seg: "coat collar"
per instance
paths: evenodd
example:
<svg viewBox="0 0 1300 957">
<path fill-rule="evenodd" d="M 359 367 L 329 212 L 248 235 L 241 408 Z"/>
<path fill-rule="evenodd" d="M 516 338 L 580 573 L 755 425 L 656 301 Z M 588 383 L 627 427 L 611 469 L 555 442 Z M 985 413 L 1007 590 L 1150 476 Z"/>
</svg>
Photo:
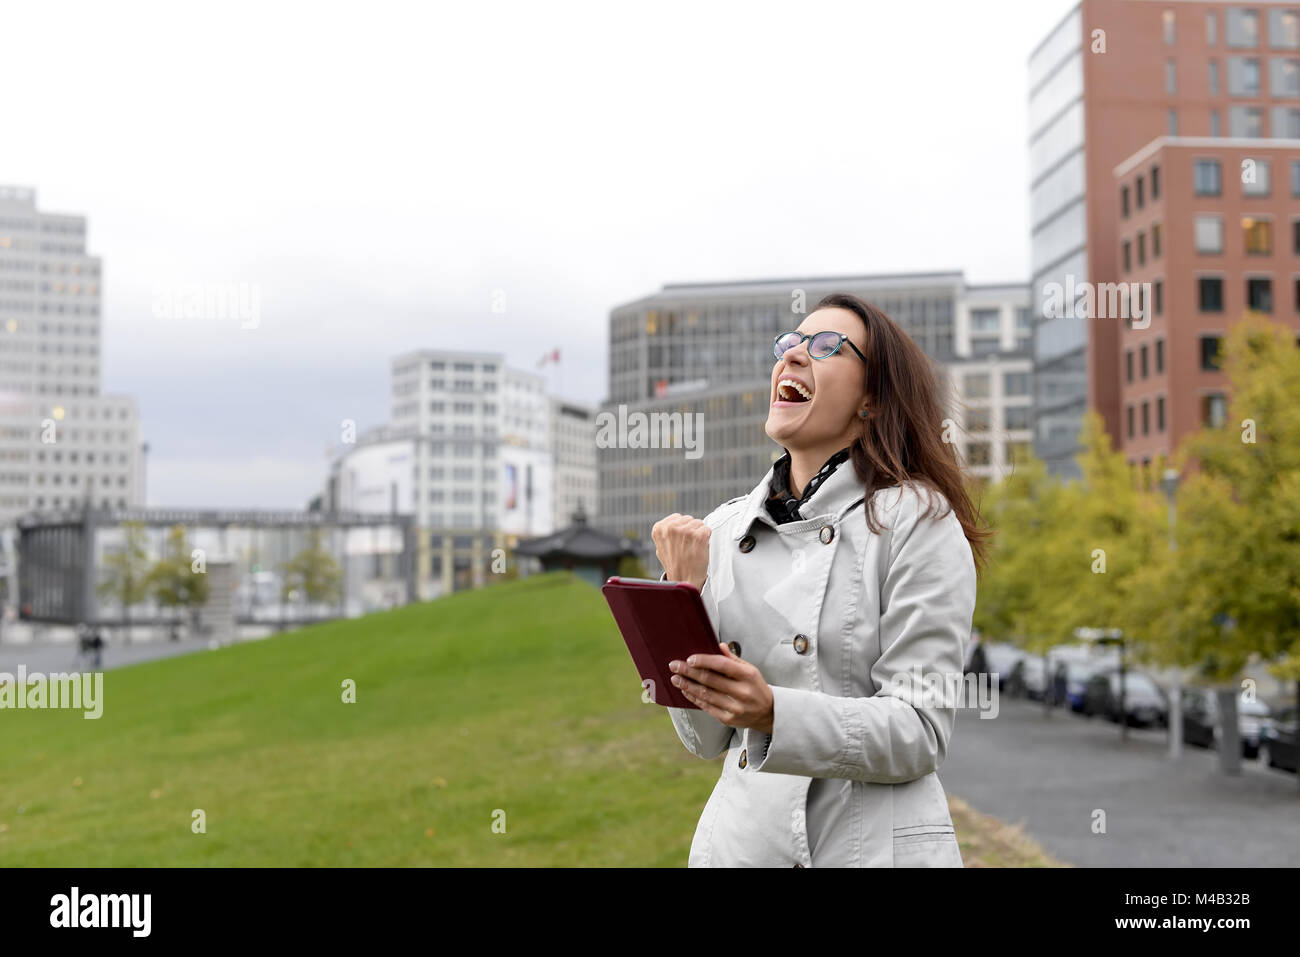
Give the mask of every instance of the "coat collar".
<svg viewBox="0 0 1300 957">
<path fill-rule="evenodd" d="M 842 463 L 832 471 L 799 508 L 799 513 L 807 520 L 812 517 L 828 514 L 838 515 L 850 506 L 865 498 L 865 486 L 858 478 L 851 459 Z M 756 519 L 778 530 L 787 526 L 777 524 L 767 512 L 766 503 L 779 458 L 771 464 L 766 474 L 745 498 L 737 531 L 732 540 L 739 540 L 745 536 Z"/>
</svg>

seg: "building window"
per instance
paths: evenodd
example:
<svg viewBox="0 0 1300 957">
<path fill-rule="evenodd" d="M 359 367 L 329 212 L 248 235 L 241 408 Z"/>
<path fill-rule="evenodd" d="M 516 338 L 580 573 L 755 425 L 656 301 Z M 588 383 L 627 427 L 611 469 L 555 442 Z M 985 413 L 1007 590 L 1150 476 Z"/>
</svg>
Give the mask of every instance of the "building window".
<svg viewBox="0 0 1300 957">
<path fill-rule="evenodd" d="M 1178 117 L 1177 110 L 1170 107 L 1167 111 L 1167 136 L 1178 136 Z"/>
<path fill-rule="evenodd" d="M 1224 234 L 1222 217 L 1217 215 L 1200 215 L 1195 217 L 1194 225 L 1196 251 L 1201 254 L 1222 254 L 1224 250 Z"/>
<path fill-rule="evenodd" d="M 1231 96 L 1244 97 L 1254 97 L 1260 95 L 1260 62 L 1258 58 L 1252 57 L 1228 57 L 1228 91 Z"/>
<path fill-rule="evenodd" d="M 1214 46 L 1217 42 L 1217 22 L 1215 13 L 1209 10 L 1206 15 L 1206 42 L 1208 46 Z"/>
<path fill-rule="evenodd" d="M 1144 178 L 1140 175 L 1136 178 L 1135 185 L 1135 195 L 1136 205 L 1138 209 L 1143 208 L 1145 203 L 1144 184 Z"/>
<path fill-rule="evenodd" d="M 1127 436 L 1130 440 L 1135 437 L 1135 410 L 1133 405 L 1129 405 L 1126 409 L 1126 428 Z"/>
<path fill-rule="evenodd" d="M 1132 349 L 1126 351 L 1125 355 L 1126 377 L 1126 383 L 1131 384 L 1134 380 L 1134 357 Z"/>
<path fill-rule="evenodd" d="M 990 445 L 986 442 L 976 442 L 968 444 L 968 464 L 977 466 L 980 465 L 989 465 L 991 461 L 990 454 Z"/>
<path fill-rule="evenodd" d="M 1257 10 L 1236 8 L 1230 8 L 1225 11 L 1226 42 L 1229 47 L 1240 48 L 1253 48 L 1259 46 L 1259 19 Z"/>
<path fill-rule="evenodd" d="M 1200 347 L 1200 370 L 1205 371 L 1219 371 L 1221 367 L 1221 359 L 1219 352 L 1221 341 L 1221 336 L 1202 335 L 1199 339 Z"/>
<path fill-rule="evenodd" d="M 1149 376 L 1149 371 L 1148 356 L 1149 352 L 1147 344 L 1143 344 L 1140 348 L 1140 374 L 1142 379 L 1147 379 Z"/>
<path fill-rule="evenodd" d="M 1137 261 L 1139 266 L 1145 265 L 1146 259 L 1146 237 L 1145 233 L 1140 232 L 1137 237 Z"/>
<path fill-rule="evenodd" d="M 1219 277 L 1202 277 L 1198 279 L 1199 308 L 1201 312 L 1223 312 L 1223 279 Z"/>
<path fill-rule="evenodd" d="M 1293 160 L 1290 165 L 1291 173 L 1291 193 L 1293 197 L 1300 198 L 1300 160 Z"/>
<path fill-rule="evenodd" d="M 990 377 L 988 373 L 970 373 L 965 376 L 965 397 L 970 398 L 988 398 L 990 394 Z"/>
<path fill-rule="evenodd" d="M 1267 313 L 1272 313 L 1272 281 L 1268 278 L 1247 278 L 1246 283 L 1246 290 L 1247 308 L 1252 311 Z"/>
<path fill-rule="evenodd" d="M 1156 376 L 1165 371 L 1165 340 L 1161 339 L 1156 339 Z"/>
<path fill-rule="evenodd" d="M 1152 246 L 1152 258 L 1158 258 L 1161 254 L 1161 223 L 1154 223 L 1151 228 Z"/>
<path fill-rule="evenodd" d="M 1194 182 L 1195 196 L 1221 196 L 1221 167 L 1218 160 L 1210 159 L 1199 159 L 1194 161 Z"/>
<path fill-rule="evenodd" d="M 1269 60 L 1270 66 L 1270 74 L 1269 92 L 1274 97 L 1291 97 L 1300 96 L 1300 59 L 1289 57 L 1274 57 Z M 1276 130 L 1273 136 L 1277 136 Z"/>
<path fill-rule="evenodd" d="M 972 408 L 965 411 L 966 431 L 971 432 L 988 432 L 991 423 L 990 412 L 989 408 Z"/>
<path fill-rule="evenodd" d="M 1214 96 L 1219 96 L 1219 62 L 1215 59 L 1209 59 L 1209 66 L 1208 78 L 1209 88 L 1209 95 Z"/>
<path fill-rule="evenodd" d="M 1226 397 L 1220 393 L 1212 393 L 1202 397 L 1202 423 L 1212 428 L 1222 427 L 1226 421 L 1227 416 Z"/>
<path fill-rule="evenodd" d="M 1300 108 L 1279 106 L 1273 108 L 1273 113 L 1271 133 L 1273 138 L 1295 139 L 1300 137 Z"/>
<path fill-rule="evenodd" d="M 1004 426 L 1006 430 L 1029 430 L 1032 426 L 1032 408 L 1028 406 L 1009 406 L 1004 408 Z"/>
<path fill-rule="evenodd" d="M 1271 164 L 1268 159 L 1252 160 L 1253 164 L 1243 169 L 1242 184 L 1243 194 L 1249 196 L 1268 196 L 1271 188 Z"/>
<path fill-rule="evenodd" d="M 1175 40 L 1175 13 L 1172 9 L 1167 9 L 1162 13 L 1164 45 L 1170 46 L 1174 44 Z"/>
<path fill-rule="evenodd" d="M 972 333 L 999 333 L 999 321 L 1000 311 L 996 309 L 972 309 L 970 315 Z"/>
<path fill-rule="evenodd" d="M 1127 273 L 1131 271 L 1131 241 L 1125 240 L 1122 244 L 1122 267 L 1124 272 Z"/>
<path fill-rule="evenodd" d="M 1290 9 L 1269 9 L 1269 42 L 1271 47 L 1275 49 L 1300 49 L 1300 10 Z"/>
<path fill-rule="evenodd" d="M 1163 315 L 1163 280 L 1156 279 L 1153 284 L 1154 307 L 1156 315 Z"/>
<path fill-rule="evenodd" d="M 1004 381 L 1003 390 L 1004 396 L 1022 396 L 1030 394 L 1029 373 L 1010 373 L 1004 373 Z"/>
<path fill-rule="evenodd" d="M 1141 411 L 1142 433 L 1144 436 L 1149 435 L 1150 429 L 1150 405 L 1149 401 L 1145 400 L 1141 403 Z"/>
<path fill-rule="evenodd" d="M 1293 222 L 1293 253 L 1298 256 L 1300 256 L 1300 219 L 1298 219 Z"/>
<path fill-rule="evenodd" d="M 1229 136 L 1236 138 L 1261 138 L 1263 134 L 1263 107 L 1231 106 L 1229 110 Z"/>
<path fill-rule="evenodd" d="M 1177 92 L 1177 78 L 1176 61 L 1171 58 L 1166 60 L 1165 69 L 1165 83 L 1166 93 L 1174 96 Z"/>
<path fill-rule="evenodd" d="M 1159 179 L 1160 169 L 1158 166 L 1153 166 L 1150 171 L 1151 187 L 1151 197 L 1153 201 L 1158 200 L 1160 195 L 1160 177 Z"/>
<path fill-rule="evenodd" d="M 1245 250 L 1248 255 L 1272 255 L 1272 244 L 1271 221 L 1247 216 L 1241 218 L 1241 224 Z"/>
<path fill-rule="evenodd" d="M 1120 195 L 1121 201 L 1121 213 L 1122 217 L 1127 218 L 1130 212 L 1129 203 L 1129 189 L 1127 185 L 1121 187 Z"/>
<path fill-rule="evenodd" d="M 1221 137 L 1220 116 L 1219 110 L 1215 109 L 1210 111 L 1210 137 Z"/>
<path fill-rule="evenodd" d="M 1163 396 L 1159 396 L 1156 400 L 1156 424 L 1157 432 L 1164 432 L 1166 427 L 1165 424 L 1165 400 Z"/>
</svg>

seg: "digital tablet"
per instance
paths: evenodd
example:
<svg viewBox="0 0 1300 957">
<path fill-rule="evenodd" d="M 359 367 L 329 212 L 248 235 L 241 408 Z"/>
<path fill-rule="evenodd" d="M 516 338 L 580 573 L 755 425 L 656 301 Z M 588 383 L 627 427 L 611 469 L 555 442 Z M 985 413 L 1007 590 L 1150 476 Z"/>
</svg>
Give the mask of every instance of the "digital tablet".
<svg viewBox="0 0 1300 957">
<path fill-rule="evenodd" d="M 649 696 L 655 703 L 668 707 L 699 710 L 670 680 L 673 674 L 667 666 L 671 660 L 686 661 L 691 654 L 720 654 L 719 643 L 699 592 L 690 583 L 615 577 L 608 578 L 602 590 Z"/>
</svg>

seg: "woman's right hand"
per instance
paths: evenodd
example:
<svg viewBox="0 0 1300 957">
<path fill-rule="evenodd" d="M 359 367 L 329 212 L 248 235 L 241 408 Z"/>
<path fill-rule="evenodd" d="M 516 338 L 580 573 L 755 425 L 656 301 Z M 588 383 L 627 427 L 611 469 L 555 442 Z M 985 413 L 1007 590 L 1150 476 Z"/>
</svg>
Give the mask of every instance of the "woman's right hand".
<svg viewBox="0 0 1300 957">
<path fill-rule="evenodd" d="M 655 545 L 657 555 L 667 574 L 669 580 L 690 582 L 698 591 L 702 589 L 708 570 L 711 528 L 705 521 L 686 515 L 674 513 L 656 523 L 652 529 L 652 539 Z"/>
</svg>

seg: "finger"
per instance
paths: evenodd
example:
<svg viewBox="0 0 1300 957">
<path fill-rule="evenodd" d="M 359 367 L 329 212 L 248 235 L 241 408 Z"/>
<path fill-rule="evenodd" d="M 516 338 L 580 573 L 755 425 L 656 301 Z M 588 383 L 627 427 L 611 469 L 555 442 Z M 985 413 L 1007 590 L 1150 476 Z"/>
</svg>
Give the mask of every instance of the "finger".
<svg viewBox="0 0 1300 957">
<path fill-rule="evenodd" d="M 738 680 L 748 678 L 750 665 L 746 662 L 730 654 L 728 649 L 728 654 L 715 654 L 709 655 L 697 654 L 689 656 L 686 663 L 689 668 L 698 668 L 710 670 L 721 674 L 726 677 Z"/>
<path fill-rule="evenodd" d="M 683 683 L 681 689 L 688 699 L 723 722 L 732 720 L 743 710 L 739 703 L 724 693 L 706 687 L 687 679 L 681 679 Z"/>
<path fill-rule="evenodd" d="M 689 682 L 690 687 L 711 691 L 715 695 L 720 695 L 738 706 L 740 702 L 748 697 L 748 686 L 743 683 L 727 678 L 712 671 L 693 669 L 689 669 L 684 673 L 679 673 L 676 677 L 685 682 Z"/>
</svg>

